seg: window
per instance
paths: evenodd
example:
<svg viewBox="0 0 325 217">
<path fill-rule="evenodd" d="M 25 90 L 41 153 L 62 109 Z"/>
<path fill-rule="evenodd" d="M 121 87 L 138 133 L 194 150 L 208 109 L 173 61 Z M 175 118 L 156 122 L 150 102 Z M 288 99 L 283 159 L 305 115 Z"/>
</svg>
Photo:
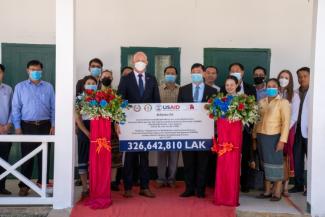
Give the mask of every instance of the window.
<svg viewBox="0 0 325 217">
<path fill-rule="evenodd" d="M 163 82 L 164 76 L 164 71 L 165 67 L 172 65 L 176 67 L 179 73 L 180 71 L 180 48 L 168 48 L 148 47 L 121 47 L 121 67 L 130 66 L 132 67 L 132 62 L 133 54 L 139 51 L 143 51 L 147 55 L 148 59 L 147 73 L 154 74 L 159 84 Z M 178 75 L 177 83 L 179 83 L 180 73 Z"/>
</svg>

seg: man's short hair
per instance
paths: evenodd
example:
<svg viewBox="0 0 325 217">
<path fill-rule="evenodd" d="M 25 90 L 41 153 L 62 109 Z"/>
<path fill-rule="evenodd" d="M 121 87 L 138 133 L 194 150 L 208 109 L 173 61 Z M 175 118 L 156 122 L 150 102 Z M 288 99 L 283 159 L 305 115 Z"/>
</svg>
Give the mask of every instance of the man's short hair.
<svg viewBox="0 0 325 217">
<path fill-rule="evenodd" d="M 310 68 L 308 67 L 302 67 L 298 69 L 296 73 L 298 74 L 296 75 L 298 75 L 300 71 L 304 71 L 308 72 L 309 75 L 310 73 Z"/>
<path fill-rule="evenodd" d="M 103 66 L 103 62 L 98 58 L 94 58 L 90 60 L 89 63 L 89 67 L 90 67 L 92 63 L 97 63 L 101 65 L 102 68 Z"/>
<path fill-rule="evenodd" d="M 43 68 L 43 64 L 38 60 L 32 60 L 27 63 L 27 68 L 29 68 L 31 66 L 40 66 L 42 70 Z"/>
<path fill-rule="evenodd" d="M 256 70 L 262 70 L 265 76 L 266 74 L 267 76 L 267 72 L 265 68 L 261 66 L 258 66 L 253 69 L 253 74 L 254 74 Z"/>
<path fill-rule="evenodd" d="M 191 68 L 191 72 L 194 68 L 201 68 L 204 72 L 205 70 L 205 69 L 204 65 L 203 65 L 199 63 L 194 63 Z"/>
<path fill-rule="evenodd" d="M 167 66 L 164 70 L 164 75 L 168 69 L 174 69 L 177 75 L 178 73 L 178 72 L 177 68 L 171 65 L 169 66 Z"/>
<path fill-rule="evenodd" d="M 126 66 L 121 69 L 121 73 L 125 72 L 124 71 L 124 70 L 129 69 L 133 71 L 133 68 L 129 66 Z"/>
<path fill-rule="evenodd" d="M 2 64 L 0 64 L 0 70 L 4 72 L 5 72 L 5 66 Z"/>
<path fill-rule="evenodd" d="M 205 67 L 205 69 L 211 68 L 215 69 L 217 74 L 218 74 L 218 68 L 215 66 L 210 65 L 210 66 Z"/>
<path fill-rule="evenodd" d="M 230 71 L 233 66 L 237 66 L 240 67 L 241 70 L 244 71 L 244 67 L 241 63 L 237 62 L 230 64 L 228 70 Z"/>
</svg>

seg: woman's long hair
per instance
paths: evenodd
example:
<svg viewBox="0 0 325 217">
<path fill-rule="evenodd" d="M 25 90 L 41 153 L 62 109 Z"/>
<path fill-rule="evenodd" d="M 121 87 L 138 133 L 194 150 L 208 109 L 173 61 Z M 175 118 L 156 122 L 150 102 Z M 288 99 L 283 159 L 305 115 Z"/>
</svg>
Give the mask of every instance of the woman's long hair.
<svg viewBox="0 0 325 217">
<path fill-rule="evenodd" d="M 289 81 L 288 85 L 284 88 L 284 91 L 286 91 L 287 97 L 287 99 L 291 104 L 294 93 L 294 89 L 293 86 L 294 86 L 292 73 L 288 70 L 282 70 L 278 75 L 278 80 L 279 80 L 282 73 L 286 73 L 289 74 Z"/>
</svg>

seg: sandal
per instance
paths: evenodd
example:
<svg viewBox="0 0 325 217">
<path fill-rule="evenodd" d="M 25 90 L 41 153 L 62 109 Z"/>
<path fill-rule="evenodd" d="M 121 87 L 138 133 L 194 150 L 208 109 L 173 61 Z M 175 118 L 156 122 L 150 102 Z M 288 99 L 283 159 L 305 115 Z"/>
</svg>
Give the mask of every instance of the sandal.
<svg viewBox="0 0 325 217">
<path fill-rule="evenodd" d="M 275 202 L 277 202 L 281 200 L 282 199 L 281 195 L 280 197 L 278 197 L 274 195 L 273 195 L 270 200 L 270 201 Z"/>
<path fill-rule="evenodd" d="M 256 196 L 256 198 L 261 199 L 271 198 L 272 196 L 272 194 L 271 193 L 266 195 L 265 193 L 261 193 L 260 195 Z"/>
<path fill-rule="evenodd" d="M 82 191 L 81 195 L 81 199 L 83 199 L 89 196 L 89 190 L 85 191 Z"/>
</svg>

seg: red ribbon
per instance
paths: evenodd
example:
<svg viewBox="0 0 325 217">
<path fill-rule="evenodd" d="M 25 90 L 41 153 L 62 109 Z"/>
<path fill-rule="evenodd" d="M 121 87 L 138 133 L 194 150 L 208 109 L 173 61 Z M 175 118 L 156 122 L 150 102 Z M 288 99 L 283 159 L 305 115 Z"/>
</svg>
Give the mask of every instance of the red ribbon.
<svg viewBox="0 0 325 217">
<path fill-rule="evenodd" d="M 231 143 L 227 142 L 225 142 L 221 144 L 219 144 L 218 140 L 215 138 L 213 138 L 213 146 L 211 147 L 211 151 L 217 153 L 219 157 L 227 153 L 228 152 L 230 152 L 234 150 L 234 149 L 238 149 L 238 147 L 233 147 L 235 146 Z"/>
<path fill-rule="evenodd" d="M 106 137 L 101 137 L 103 138 L 98 138 L 94 141 L 91 142 L 96 142 L 97 144 L 96 152 L 99 154 L 99 152 L 100 152 L 102 148 L 104 148 L 110 152 L 111 152 L 111 142 L 106 139 Z"/>
</svg>

